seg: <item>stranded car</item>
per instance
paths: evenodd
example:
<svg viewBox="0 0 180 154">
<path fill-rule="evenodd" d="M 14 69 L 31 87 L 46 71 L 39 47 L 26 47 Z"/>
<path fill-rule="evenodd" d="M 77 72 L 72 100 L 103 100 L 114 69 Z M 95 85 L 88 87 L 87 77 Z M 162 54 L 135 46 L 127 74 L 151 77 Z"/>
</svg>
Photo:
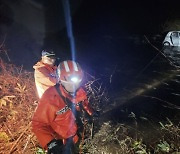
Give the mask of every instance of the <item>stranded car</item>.
<svg viewBox="0 0 180 154">
<path fill-rule="evenodd" d="M 163 46 L 180 46 L 180 31 L 172 31 L 168 32 L 163 42 Z"/>
</svg>

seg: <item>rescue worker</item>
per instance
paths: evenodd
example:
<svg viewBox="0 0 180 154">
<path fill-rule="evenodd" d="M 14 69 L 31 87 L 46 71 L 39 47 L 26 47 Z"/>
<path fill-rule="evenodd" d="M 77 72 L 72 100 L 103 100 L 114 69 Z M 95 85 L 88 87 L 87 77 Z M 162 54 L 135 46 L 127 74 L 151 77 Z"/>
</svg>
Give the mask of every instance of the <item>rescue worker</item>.
<svg viewBox="0 0 180 154">
<path fill-rule="evenodd" d="M 45 90 L 46 90 L 51 86 L 55 85 L 57 80 L 56 79 L 56 70 L 57 66 L 54 65 L 56 60 L 55 53 L 53 51 L 49 51 L 43 50 L 42 52 L 42 56 L 40 61 L 36 63 L 33 67 L 35 71 L 34 70 L 34 75 L 36 87 L 38 94 L 39 98 L 41 98 L 41 97 Z"/>
<path fill-rule="evenodd" d="M 37 108 L 33 116 L 32 121 L 32 130 L 36 136 L 40 144 L 43 148 L 48 150 L 48 154 L 56 154 L 65 153 L 70 154 L 73 146 L 75 144 L 78 142 L 79 138 L 77 134 L 77 130 L 78 128 L 76 122 L 76 112 L 87 112 L 91 116 L 98 116 L 96 111 L 93 110 L 90 106 L 87 98 L 87 94 L 81 85 L 83 78 L 83 72 L 79 64 L 73 61 L 69 60 L 68 61 L 64 61 L 59 64 L 57 69 L 58 83 L 54 86 L 47 89 L 39 101 Z"/>
</svg>

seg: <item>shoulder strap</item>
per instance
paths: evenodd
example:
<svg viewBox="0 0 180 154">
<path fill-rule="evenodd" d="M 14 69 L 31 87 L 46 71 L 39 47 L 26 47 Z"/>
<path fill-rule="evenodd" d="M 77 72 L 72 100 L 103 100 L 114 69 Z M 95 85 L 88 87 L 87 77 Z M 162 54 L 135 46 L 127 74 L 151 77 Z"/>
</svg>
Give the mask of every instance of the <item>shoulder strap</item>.
<svg viewBox="0 0 180 154">
<path fill-rule="evenodd" d="M 62 98 L 66 105 L 72 109 L 72 107 L 73 103 L 67 98 L 64 97 L 61 92 L 59 88 L 60 84 L 58 82 L 55 86 L 55 88 L 61 98 Z"/>
<path fill-rule="evenodd" d="M 58 92 L 59 96 L 63 98 L 64 101 L 64 97 L 61 92 L 59 88 L 60 84 L 58 82 L 55 86 L 56 91 Z"/>
</svg>

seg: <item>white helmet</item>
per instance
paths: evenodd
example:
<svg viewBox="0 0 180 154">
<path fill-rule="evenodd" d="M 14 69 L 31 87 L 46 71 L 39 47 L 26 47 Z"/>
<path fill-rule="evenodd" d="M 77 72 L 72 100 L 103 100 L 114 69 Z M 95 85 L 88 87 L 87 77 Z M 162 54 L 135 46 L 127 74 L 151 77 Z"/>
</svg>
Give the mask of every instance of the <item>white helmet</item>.
<svg viewBox="0 0 180 154">
<path fill-rule="evenodd" d="M 54 58 L 55 60 L 56 56 L 55 54 L 54 51 L 51 51 L 43 50 L 41 53 L 42 57 L 45 57 Z"/>
<path fill-rule="evenodd" d="M 83 72 L 80 66 L 77 62 L 69 60 L 61 62 L 58 66 L 57 71 L 58 80 L 69 93 L 73 93 L 77 91 L 76 90 L 80 87 L 82 79 L 83 79 Z"/>
</svg>

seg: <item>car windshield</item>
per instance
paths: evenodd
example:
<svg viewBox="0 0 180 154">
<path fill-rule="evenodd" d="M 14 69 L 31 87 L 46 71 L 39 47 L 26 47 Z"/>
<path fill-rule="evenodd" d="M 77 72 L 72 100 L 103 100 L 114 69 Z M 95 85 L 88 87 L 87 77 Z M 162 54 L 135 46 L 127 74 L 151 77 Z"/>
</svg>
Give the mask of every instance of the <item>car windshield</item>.
<svg viewBox="0 0 180 154">
<path fill-rule="evenodd" d="M 178 35 L 179 37 L 178 32 L 173 32 L 171 35 L 174 37 L 178 37 Z"/>
</svg>

